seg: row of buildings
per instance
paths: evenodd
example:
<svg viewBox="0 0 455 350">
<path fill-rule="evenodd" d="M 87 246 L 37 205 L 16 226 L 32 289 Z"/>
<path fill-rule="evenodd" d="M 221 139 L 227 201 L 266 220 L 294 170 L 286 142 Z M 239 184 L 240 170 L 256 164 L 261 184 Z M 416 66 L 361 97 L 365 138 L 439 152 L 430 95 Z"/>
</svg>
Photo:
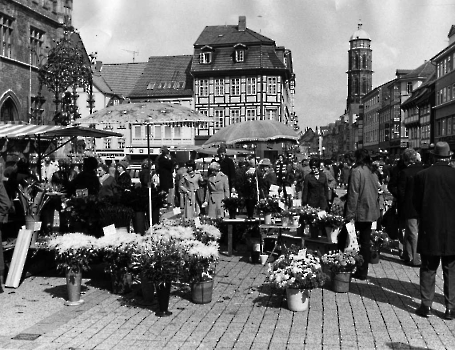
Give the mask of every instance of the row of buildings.
<svg viewBox="0 0 455 350">
<path fill-rule="evenodd" d="M 397 69 L 395 78 L 377 87 L 372 88 L 372 54 L 370 37 L 360 26 L 350 39 L 347 106 L 344 114 L 334 122 L 322 127 L 316 132 L 305 137 L 308 147 L 313 147 L 314 151 L 326 157 L 337 158 L 358 148 L 365 148 L 375 153 L 397 158 L 406 147 L 411 147 L 425 154 L 437 141 L 447 141 L 453 151 L 455 148 L 455 25 L 450 26 L 448 46 L 428 59 L 420 66 L 411 70 Z"/>
<path fill-rule="evenodd" d="M 96 61 L 95 55 L 86 53 L 80 37 L 71 27 L 72 8 L 78 4 L 70 0 L 0 0 L 0 70 L 2 77 L 0 81 L 0 122 L 29 122 L 49 124 L 56 122 L 56 99 L 61 98 L 62 108 L 60 112 L 71 113 L 83 118 L 106 107 L 118 104 L 164 102 L 185 106 L 209 118 L 210 122 L 200 124 L 194 132 L 193 145 L 201 145 L 220 128 L 235 123 L 248 120 L 276 120 L 289 125 L 299 132 L 298 121 L 294 109 L 295 78 L 291 51 L 282 46 L 276 45 L 275 41 L 248 28 L 245 16 L 240 16 L 237 25 L 206 26 L 194 43 L 192 55 L 149 57 L 147 62 L 112 64 Z M 65 95 L 51 91 L 41 84 L 38 78 L 39 68 L 45 64 L 49 53 L 63 37 L 68 38 L 84 51 L 84 62 L 91 67 L 90 84 L 69 89 Z M 118 159 L 125 153 L 133 156 L 136 148 L 125 142 L 129 137 L 108 140 L 99 140 L 96 144 L 96 150 L 103 153 L 107 158 Z M 178 146 L 189 141 L 173 133 L 166 133 L 164 126 L 159 139 L 168 146 Z M 137 128 L 121 123 L 106 123 L 95 127 L 126 133 L 131 132 Z M 281 145 L 274 145 L 268 152 L 273 159 L 281 149 Z"/>
</svg>

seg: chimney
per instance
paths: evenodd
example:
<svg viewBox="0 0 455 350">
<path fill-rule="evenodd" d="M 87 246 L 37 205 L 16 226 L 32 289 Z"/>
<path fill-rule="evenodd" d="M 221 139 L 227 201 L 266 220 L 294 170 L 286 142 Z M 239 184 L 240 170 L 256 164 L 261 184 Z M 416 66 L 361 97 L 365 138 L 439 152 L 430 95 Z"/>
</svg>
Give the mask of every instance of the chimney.
<svg viewBox="0 0 455 350">
<path fill-rule="evenodd" d="M 102 66 L 103 65 L 102 61 L 96 61 L 95 67 L 95 71 L 97 72 L 101 72 Z"/>
<path fill-rule="evenodd" d="M 246 29 L 246 16 L 239 16 L 238 32 L 239 31 L 240 31 L 244 32 Z"/>
</svg>

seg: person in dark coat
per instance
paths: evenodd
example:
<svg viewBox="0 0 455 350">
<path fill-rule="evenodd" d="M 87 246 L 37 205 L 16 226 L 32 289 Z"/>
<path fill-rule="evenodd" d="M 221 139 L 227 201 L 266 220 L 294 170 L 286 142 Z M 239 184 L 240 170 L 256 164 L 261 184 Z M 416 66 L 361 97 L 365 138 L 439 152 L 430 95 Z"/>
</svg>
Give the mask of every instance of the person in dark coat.
<svg viewBox="0 0 455 350">
<path fill-rule="evenodd" d="M 228 177 L 229 185 L 230 192 L 231 192 L 235 185 L 236 177 L 236 171 L 234 161 L 230 158 L 226 156 L 226 147 L 222 145 L 218 148 L 217 153 L 219 157 L 218 163 L 219 163 L 221 168 L 221 172 L 227 176 Z"/>
<path fill-rule="evenodd" d="M 315 208 L 319 208 L 322 210 L 328 210 L 328 182 L 327 178 L 325 174 L 321 168 L 321 160 L 314 158 L 310 160 L 309 165 L 311 169 L 311 173 L 305 177 L 302 195 L 302 205 L 308 205 Z"/>
<path fill-rule="evenodd" d="M 371 158 L 367 149 L 359 149 L 354 152 L 356 162 L 354 166 L 351 170 L 347 191 L 346 214 L 346 220 L 350 221 L 354 221 L 355 229 L 358 233 L 360 249 L 360 253 L 364 259 L 363 265 L 359 267 L 352 277 L 362 280 L 367 279 L 370 256 L 370 250 L 371 228 L 373 222 L 378 220 L 380 213 L 378 200 L 380 185 L 377 177 L 371 170 Z"/>
<path fill-rule="evenodd" d="M 140 183 L 143 188 L 148 188 L 151 181 L 151 172 L 149 167 L 149 163 L 148 159 L 144 159 L 141 165 L 141 169 L 139 173 L 139 177 Z"/>
<path fill-rule="evenodd" d="M 100 183 L 96 171 L 98 166 L 98 162 L 96 158 L 92 157 L 88 157 L 83 159 L 83 168 L 81 172 L 71 181 L 68 187 L 68 192 L 70 196 L 76 194 L 76 190 L 83 189 L 88 189 L 88 195 L 98 195 L 100 187 Z"/>
<path fill-rule="evenodd" d="M 423 170 L 423 166 L 418 160 L 417 153 L 413 148 L 408 148 L 403 152 L 402 157 L 405 167 L 399 174 L 397 189 L 398 210 L 400 218 L 404 222 L 405 230 L 403 249 L 404 261 L 411 266 L 420 266 L 420 256 L 417 252 L 418 222 L 418 216 L 412 202 L 414 187 L 414 177 L 419 171 Z"/>
<path fill-rule="evenodd" d="M 111 176 L 111 174 L 109 174 L 109 167 L 105 164 L 100 164 L 98 168 L 98 174 L 101 187 L 100 188 L 99 195 L 101 198 L 106 197 L 113 197 L 116 191 L 117 184 L 116 183 L 115 177 Z"/>
<path fill-rule="evenodd" d="M 117 190 L 122 193 L 122 192 L 131 190 L 132 183 L 130 174 L 128 173 L 127 169 L 129 165 L 128 164 L 124 159 L 117 164 L 117 167 L 118 175 L 116 180 L 117 184 Z"/>
<path fill-rule="evenodd" d="M 435 293 L 435 278 L 440 262 L 442 263 L 442 268 L 444 284 L 443 288 L 446 311 L 444 317 L 449 320 L 455 318 L 455 198 L 455 169 L 448 164 L 452 153 L 447 142 L 437 142 L 432 153 L 435 158 L 435 162 L 432 166 L 421 171 L 414 176 L 414 188 L 413 203 L 419 217 L 419 229 L 417 251 L 421 254 L 420 283 L 421 305 L 416 311 L 419 316 L 428 317 L 431 313 L 431 308 Z"/>
<path fill-rule="evenodd" d="M 160 187 L 162 191 L 168 192 L 168 203 L 174 206 L 174 198 L 169 198 L 169 195 L 172 195 L 174 191 L 169 191 L 174 188 L 174 178 L 173 174 L 174 168 L 174 163 L 171 157 L 169 150 L 166 146 L 162 146 L 161 153 L 158 160 L 158 173 L 160 181 Z"/>
</svg>

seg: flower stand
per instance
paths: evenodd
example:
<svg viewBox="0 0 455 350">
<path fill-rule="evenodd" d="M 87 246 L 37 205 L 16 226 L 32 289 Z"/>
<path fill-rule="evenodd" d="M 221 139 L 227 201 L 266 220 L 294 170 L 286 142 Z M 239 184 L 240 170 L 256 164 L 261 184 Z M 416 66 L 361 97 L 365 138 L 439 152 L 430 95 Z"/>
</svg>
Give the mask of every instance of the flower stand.
<svg viewBox="0 0 455 350">
<path fill-rule="evenodd" d="M 191 289 L 192 301 L 196 304 L 206 304 L 211 302 L 212 300 L 213 286 L 214 283 L 213 278 L 212 280 L 195 283 L 191 284 Z"/>
<path fill-rule="evenodd" d="M 132 276 L 130 273 L 126 273 L 121 271 L 117 272 L 115 272 L 111 274 L 111 278 L 112 292 L 115 294 L 125 294 L 130 292 L 131 291 L 132 281 Z"/>
<path fill-rule="evenodd" d="M 158 284 L 156 287 L 156 294 L 158 301 L 159 311 L 156 312 L 156 316 L 160 317 L 164 317 L 172 315 L 172 312 L 168 311 L 169 303 L 170 296 L 171 284 L 170 282 L 166 282 L 164 283 Z"/>
<path fill-rule="evenodd" d="M 339 272 L 337 273 L 333 273 L 332 276 L 332 287 L 334 292 L 340 293 L 344 293 L 349 292 L 350 283 L 351 277 L 351 272 Z"/>
<path fill-rule="evenodd" d="M 298 312 L 307 311 L 308 309 L 309 300 L 308 291 L 304 289 L 300 289 L 288 288 L 286 290 L 286 294 L 288 309 L 291 311 Z"/>
<path fill-rule="evenodd" d="M 66 280 L 68 296 L 68 300 L 65 303 L 65 305 L 70 306 L 78 306 L 84 302 L 81 297 L 82 272 L 75 273 L 69 270 L 66 274 Z"/>
<path fill-rule="evenodd" d="M 370 263 L 373 264 L 378 264 L 380 260 L 380 253 L 379 249 L 375 250 L 372 250 L 370 254 Z"/>
</svg>

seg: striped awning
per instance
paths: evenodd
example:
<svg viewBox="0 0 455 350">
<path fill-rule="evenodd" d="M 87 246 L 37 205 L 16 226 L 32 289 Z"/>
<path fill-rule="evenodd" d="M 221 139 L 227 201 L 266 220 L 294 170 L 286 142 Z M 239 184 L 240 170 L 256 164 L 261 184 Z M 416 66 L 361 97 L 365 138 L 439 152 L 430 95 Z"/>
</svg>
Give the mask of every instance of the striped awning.
<svg viewBox="0 0 455 350">
<path fill-rule="evenodd" d="M 17 138 L 29 136 L 33 136 L 40 135 L 47 132 L 52 131 L 59 130 L 64 128 L 63 126 L 49 125 L 43 125 L 21 124 L 0 124 L 0 138 Z"/>
</svg>

